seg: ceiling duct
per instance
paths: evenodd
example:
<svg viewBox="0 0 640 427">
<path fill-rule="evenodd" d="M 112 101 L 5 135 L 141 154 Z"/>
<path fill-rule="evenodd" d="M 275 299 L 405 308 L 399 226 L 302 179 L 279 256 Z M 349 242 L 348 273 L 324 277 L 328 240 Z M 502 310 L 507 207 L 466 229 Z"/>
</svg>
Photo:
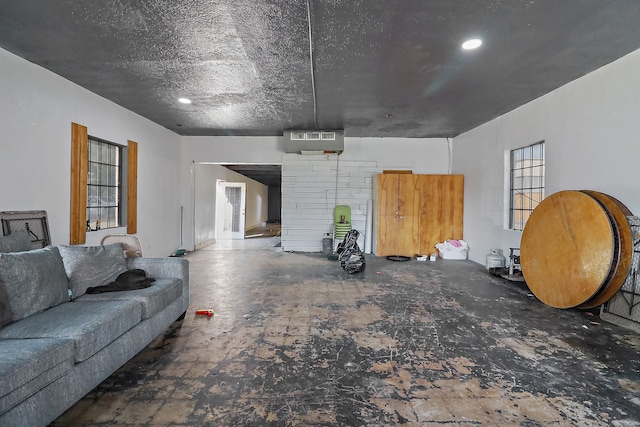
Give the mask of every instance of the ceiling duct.
<svg viewBox="0 0 640 427">
<path fill-rule="evenodd" d="M 323 154 L 326 152 L 342 152 L 344 149 L 344 131 L 340 130 L 322 130 L 316 131 L 294 130 L 288 130 L 284 132 L 284 149 L 286 153 L 309 154 Z"/>
</svg>

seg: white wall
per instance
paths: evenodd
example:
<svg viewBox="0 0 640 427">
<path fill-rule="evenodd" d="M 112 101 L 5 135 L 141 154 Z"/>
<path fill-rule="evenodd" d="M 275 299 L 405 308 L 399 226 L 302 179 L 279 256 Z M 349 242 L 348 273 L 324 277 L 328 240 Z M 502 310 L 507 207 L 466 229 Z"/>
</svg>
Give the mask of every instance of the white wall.
<svg viewBox="0 0 640 427">
<path fill-rule="evenodd" d="M 89 134 L 123 145 L 130 139 L 139 143 L 138 197 L 138 236 L 142 243 L 144 256 L 167 256 L 179 246 L 179 203 L 180 139 L 177 135 L 38 66 L 0 49 L 0 127 L 2 131 L 0 142 L 0 210 L 47 210 L 52 244 L 68 244 L 70 225 L 70 159 L 71 123 L 75 122 L 88 127 Z M 104 234 L 125 233 L 126 228 L 87 233 L 87 244 L 97 244 Z"/>
<path fill-rule="evenodd" d="M 228 178 L 227 181 L 240 182 L 246 182 L 247 186 L 246 197 L 246 201 L 245 230 L 247 231 L 257 227 L 263 226 L 268 221 L 268 186 L 238 174 L 238 177 L 243 177 L 245 181 L 236 181 L 236 178 Z"/>
<path fill-rule="evenodd" d="M 332 221 L 333 204 L 328 208 L 325 203 L 328 198 L 335 199 L 335 156 L 316 156 L 314 168 L 294 163 L 301 159 L 305 163 L 310 156 L 284 155 L 283 137 L 183 137 L 181 189 L 182 198 L 181 202 L 185 209 L 185 230 L 192 230 L 185 234 L 185 247 L 191 251 L 195 246 L 194 223 L 194 180 L 192 166 L 194 162 L 272 164 L 282 164 L 283 172 L 282 203 L 283 207 L 282 230 L 283 250 L 306 251 L 322 251 L 322 236 L 327 232 Z M 386 138 L 350 138 L 346 137 L 344 153 L 340 155 L 341 171 L 339 182 L 343 183 L 339 195 L 340 205 L 357 199 L 356 214 L 352 219 L 363 232 L 366 212 L 366 201 L 372 197 L 373 175 L 387 169 L 411 169 L 415 173 L 447 173 L 449 165 L 449 147 L 446 139 Z M 307 192 L 301 201 L 299 192 Z M 307 170 L 299 173 L 294 171 L 301 168 Z M 348 185 L 353 178 L 353 187 Z"/>
<path fill-rule="evenodd" d="M 322 238 L 331 232 L 334 216 L 333 212 L 336 205 L 350 205 L 352 227 L 362 233 L 359 242 L 361 249 L 364 249 L 365 226 L 368 200 L 372 198 L 372 177 L 377 171 L 376 161 L 347 160 L 341 155 L 308 155 L 286 154 L 283 159 L 282 182 L 282 222 L 281 239 L 283 251 L 318 252 L 322 250 Z"/>
<path fill-rule="evenodd" d="M 243 182 L 247 184 L 245 213 L 245 229 L 249 230 L 258 226 L 267 221 L 267 210 L 268 190 L 267 186 L 222 166 L 213 164 L 194 164 L 194 205 L 195 243 L 197 247 L 215 242 L 215 210 L 217 190 L 216 183 L 218 179 L 230 182 Z"/>
<path fill-rule="evenodd" d="M 328 231 L 333 215 L 332 210 L 328 213 L 324 202 L 328 194 L 335 195 L 335 160 L 330 160 L 328 156 L 319 156 L 327 163 L 326 167 L 317 165 L 310 174 L 291 175 L 290 171 L 301 166 L 286 162 L 299 158 L 306 158 L 310 156 L 285 155 L 282 137 L 183 137 L 181 189 L 182 198 L 181 203 L 185 208 L 185 230 L 192 230 L 185 234 L 185 247 L 190 250 L 195 247 L 194 222 L 194 181 L 192 165 L 198 162 L 231 163 L 282 164 L 283 174 L 282 203 L 283 207 L 282 230 L 283 250 L 322 251 L 322 235 Z M 364 177 L 357 176 L 358 184 L 354 184 L 354 191 L 340 194 L 340 201 L 349 200 L 358 192 L 357 214 L 353 219 L 363 226 L 366 213 L 366 200 L 371 199 L 373 175 L 387 169 L 412 169 L 414 173 L 447 173 L 449 162 L 449 147 L 446 139 L 388 138 L 345 138 L 345 151 L 340 156 L 341 170 L 348 174 L 339 178 L 340 182 L 348 183 L 352 172 L 345 169 L 351 161 L 352 167 L 362 161 L 365 165 L 362 171 L 366 176 L 366 188 L 362 188 Z M 306 185 L 317 186 L 310 192 L 310 198 L 322 201 L 322 207 L 315 205 L 308 210 L 298 200 L 299 195 L 293 192 L 304 191 Z M 318 209 L 323 210 L 322 219 L 317 221 Z M 294 214 L 286 216 L 285 209 Z M 289 221 L 303 219 L 303 223 Z M 291 203 L 296 203 L 293 212 Z M 295 184 L 290 180 L 295 177 Z"/>
<path fill-rule="evenodd" d="M 184 220 L 183 246 L 189 250 L 194 250 L 196 242 L 195 225 L 195 202 L 196 198 L 195 187 L 195 177 L 194 172 L 196 163 L 237 163 L 260 164 L 281 164 L 283 151 L 281 137 L 197 137 L 183 136 L 182 145 L 180 185 L 180 203 L 184 210 Z M 207 241 L 199 239 L 209 239 L 210 235 L 206 232 L 198 235 L 198 244 Z"/>
<path fill-rule="evenodd" d="M 352 216 L 352 227 L 361 233 L 359 244 L 364 251 L 364 240 L 367 232 L 376 232 L 366 229 L 367 202 L 372 199 L 375 175 L 385 170 L 411 170 L 415 173 L 433 174 L 448 173 L 448 144 L 446 139 L 376 138 L 345 138 L 345 151 L 340 155 L 304 155 L 288 154 L 283 157 L 282 210 L 282 246 L 285 251 L 317 252 L 322 250 L 322 239 L 331 229 L 333 222 L 333 210 L 336 205 L 350 205 Z"/>
<path fill-rule="evenodd" d="M 483 264 L 490 248 L 502 248 L 507 255 L 509 247 L 519 247 L 521 233 L 504 229 L 505 194 L 504 173 L 504 151 L 545 140 L 546 158 L 546 195 L 562 190 L 590 189 L 604 192 L 621 200 L 637 215 L 640 211 L 639 185 L 634 173 L 640 163 L 640 85 L 637 80 L 640 75 L 640 49 L 606 66 L 494 120 L 455 138 L 453 145 L 453 172 L 465 174 L 465 200 L 464 235 L 470 246 L 469 258 Z"/>
</svg>

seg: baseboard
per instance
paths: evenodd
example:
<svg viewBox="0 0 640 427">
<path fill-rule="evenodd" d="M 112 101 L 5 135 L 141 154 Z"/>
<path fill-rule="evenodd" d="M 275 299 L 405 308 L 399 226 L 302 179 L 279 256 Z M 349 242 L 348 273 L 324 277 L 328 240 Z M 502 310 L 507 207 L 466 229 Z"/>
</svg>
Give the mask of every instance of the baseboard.
<svg viewBox="0 0 640 427">
<path fill-rule="evenodd" d="M 195 248 L 196 250 L 201 249 L 207 246 L 209 246 L 215 243 L 215 239 L 209 239 L 209 240 L 199 243 L 195 244 Z"/>
</svg>

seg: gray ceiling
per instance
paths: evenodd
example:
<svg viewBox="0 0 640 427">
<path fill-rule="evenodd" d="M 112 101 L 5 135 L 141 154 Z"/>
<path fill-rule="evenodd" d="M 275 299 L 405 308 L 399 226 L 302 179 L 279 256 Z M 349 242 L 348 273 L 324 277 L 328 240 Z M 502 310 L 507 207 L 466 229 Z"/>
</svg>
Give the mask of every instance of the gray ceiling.
<svg viewBox="0 0 640 427">
<path fill-rule="evenodd" d="M 344 129 L 346 137 L 453 137 L 600 67 L 640 47 L 640 0 L 309 0 L 313 50 L 311 59 L 306 0 L 97 0 L 71 1 L 1 0 L 0 5 L 0 47 L 17 54 L 182 135 L 282 135 L 284 129 L 316 129 Z M 460 42 L 473 36 L 482 38 L 484 45 L 475 51 L 461 51 Z M 194 101 L 189 106 L 177 102 L 178 97 L 188 97 Z M 318 111 L 314 119 L 314 84 Z"/>
<path fill-rule="evenodd" d="M 281 187 L 281 165 L 246 164 L 227 164 L 222 166 L 253 179 L 266 185 L 276 187 Z"/>
</svg>

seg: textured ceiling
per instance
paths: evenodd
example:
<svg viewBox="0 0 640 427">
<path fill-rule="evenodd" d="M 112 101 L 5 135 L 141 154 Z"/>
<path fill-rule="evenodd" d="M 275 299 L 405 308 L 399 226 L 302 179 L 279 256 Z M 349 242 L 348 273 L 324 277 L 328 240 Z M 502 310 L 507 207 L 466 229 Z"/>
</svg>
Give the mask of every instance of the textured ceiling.
<svg viewBox="0 0 640 427">
<path fill-rule="evenodd" d="M 492 119 L 604 65 L 640 47 L 640 1 L 630 0 L 309 0 L 313 51 L 311 60 L 306 0 L 95 0 L 71 1 L 0 0 L 0 47 L 40 65 L 181 135 L 282 135 L 284 129 L 344 129 L 346 137 L 452 137 Z M 483 47 L 474 51 L 461 51 L 460 43 L 471 36 L 483 38 Z M 194 101 L 189 106 L 177 102 L 178 97 L 188 97 Z M 314 84 L 317 108 L 314 115 Z"/>
<path fill-rule="evenodd" d="M 253 179 L 266 185 L 276 187 L 281 187 L 281 165 L 248 164 L 227 164 L 222 166 Z"/>
</svg>

